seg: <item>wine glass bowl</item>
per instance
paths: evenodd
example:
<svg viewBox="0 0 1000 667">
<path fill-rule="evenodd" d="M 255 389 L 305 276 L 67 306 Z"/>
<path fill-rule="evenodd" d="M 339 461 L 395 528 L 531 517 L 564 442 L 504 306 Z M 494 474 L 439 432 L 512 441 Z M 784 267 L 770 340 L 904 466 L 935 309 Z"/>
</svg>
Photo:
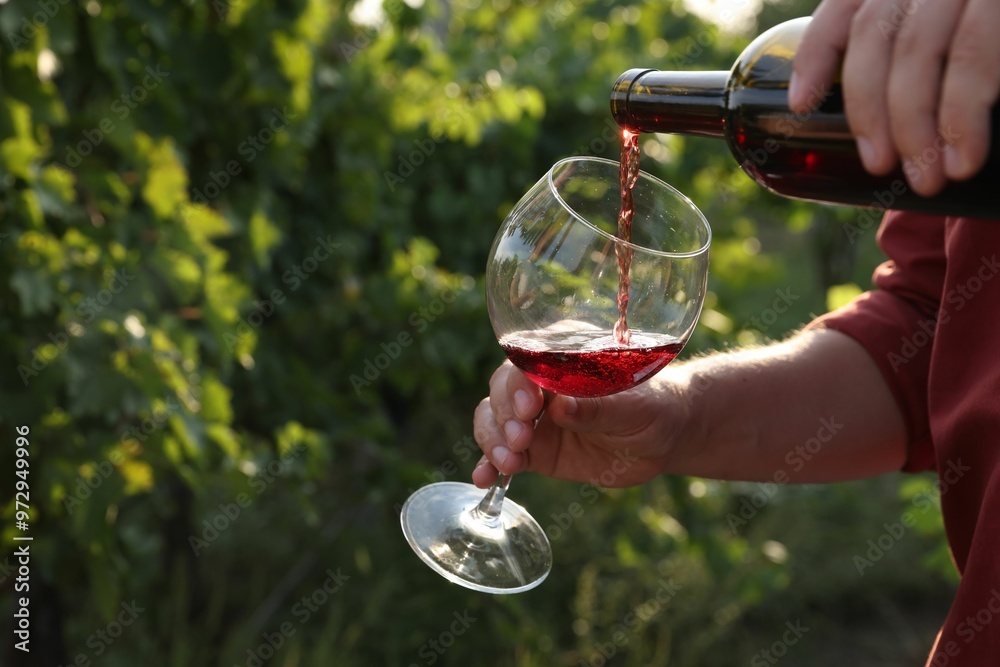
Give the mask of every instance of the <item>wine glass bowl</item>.
<svg viewBox="0 0 1000 667">
<path fill-rule="evenodd" d="M 570 158 L 559 162 L 529 191 L 510 214 L 494 240 L 486 275 L 487 302 L 493 330 L 509 359 L 539 385 L 554 392 L 577 397 L 602 396 L 624 390 L 649 379 L 678 354 L 692 332 L 704 302 L 711 231 L 703 215 L 687 198 L 661 180 L 641 171 L 633 190 L 635 212 L 630 243 L 615 236 L 620 200 L 617 162 L 596 158 Z M 627 322 L 633 338 L 629 345 L 617 345 L 611 331 L 618 318 L 619 256 L 623 251 L 631 253 L 630 282 Z"/>
<path fill-rule="evenodd" d="M 500 344 L 510 360 L 540 386 L 555 392 L 580 397 L 609 395 L 646 381 L 678 354 L 695 326 L 704 300 L 711 232 L 706 219 L 688 199 L 660 180 L 640 171 L 633 191 L 634 211 L 630 243 L 616 238 L 617 220 L 622 200 L 617 162 L 598 158 L 570 158 L 559 162 L 527 192 L 506 218 L 494 240 L 486 272 L 486 294 L 491 323 Z M 552 553 L 546 533 L 524 508 L 505 498 L 511 476 L 502 474 L 485 496 L 473 485 L 454 482 L 433 483 L 414 492 L 403 506 L 400 518 L 405 538 L 422 560 L 446 579 L 474 590 L 492 593 L 517 593 L 540 585 L 551 569 Z M 629 255 L 627 323 L 631 341 L 619 343 L 612 332 L 619 319 L 619 256 Z"/>
</svg>

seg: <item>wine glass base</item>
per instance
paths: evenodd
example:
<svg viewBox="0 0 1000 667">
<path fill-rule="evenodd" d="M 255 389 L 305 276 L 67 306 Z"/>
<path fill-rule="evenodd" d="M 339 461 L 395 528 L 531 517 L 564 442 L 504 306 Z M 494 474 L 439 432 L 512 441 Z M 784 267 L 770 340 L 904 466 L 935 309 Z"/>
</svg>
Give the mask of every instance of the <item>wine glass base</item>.
<svg viewBox="0 0 1000 667">
<path fill-rule="evenodd" d="M 551 570 L 552 554 L 547 536 L 526 510 L 509 499 L 504 499 L 498 524 L 490 525 L 479 518 L 475 511 L 486 492 L 470 484 L 455 482 L 441 482 L 422 487 L 413 493 L 403 506 L 400 518 L 403 531 L 407 541 L 420 558 L 439 574 L 452 582 L 477 591 L 498 594 L 510 594 L 530 590 L 542 582 Z"/>
</svg>

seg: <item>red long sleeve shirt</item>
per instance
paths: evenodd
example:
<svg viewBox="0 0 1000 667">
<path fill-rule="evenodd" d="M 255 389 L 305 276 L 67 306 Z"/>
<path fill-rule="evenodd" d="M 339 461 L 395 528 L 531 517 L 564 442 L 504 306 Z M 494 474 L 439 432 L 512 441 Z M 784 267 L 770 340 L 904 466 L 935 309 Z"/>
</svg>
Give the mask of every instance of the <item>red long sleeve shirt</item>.
<svg viewBox="0 0 1000 667">
<path fill-rule="evenodd" d="M 910 453 L 904 471 L 937 470 L 946 533 L 961 579 L 958 592 L 926 665 L 936 667 L 976 667 L 1000 664 L 1000 222 L 963 218 L 946 218 L 894 212 L 885 215 L 877 241 L 889 260 L 876 269 L 873 279 L 876 288 L 844 307 L 820 318 L 811 325 L 838 330 L 861 342 L 878 366 L 906 419 Z"/>
</svg>

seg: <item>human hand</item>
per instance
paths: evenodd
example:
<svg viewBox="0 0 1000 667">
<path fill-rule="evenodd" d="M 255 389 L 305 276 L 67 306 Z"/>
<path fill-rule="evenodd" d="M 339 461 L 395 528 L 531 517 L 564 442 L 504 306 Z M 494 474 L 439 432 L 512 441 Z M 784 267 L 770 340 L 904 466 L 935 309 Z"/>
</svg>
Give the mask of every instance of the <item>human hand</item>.
<svg viewBox="0 0 1000 667">
<path fill-rule="evenodd" d="M 950 180 L 964 180 L 974 175 L 985 163 L 990 147 L 991 111 L 1000 90 L 1000 3 L 990 0 L 824 0 L 818 5 L 795 58 L 793 79 L 789 92 L 789 105 L 796 113 L 806 113 L 831 86 L 843 56 L 842 84 L 846 114 L 866 170 L 879 176 L 891 172 L 900 161 L 912 190 L 927 197 L 936 193 Z"/>
<path fill-rule="evenodd" d="M 602 398 L 578 399 L 545 393 L 509 362 L 504 362 L 490 379 L 490 395 L 478 405 L 474 419 L 474 435 L 485 455 L 473 472 L 473 482 L 482 489 L 494 483 L 499 469 L 508 475 L 527 470 L 560 479 L 590 482 L 603 487 L 625 487 L 645 482 L 663 471 L 686 411 L 684 402 L 670 386 L 656 378 L 625 392 Z M 534 423 L 544 407 L 544 415 Z"/>
</svg>

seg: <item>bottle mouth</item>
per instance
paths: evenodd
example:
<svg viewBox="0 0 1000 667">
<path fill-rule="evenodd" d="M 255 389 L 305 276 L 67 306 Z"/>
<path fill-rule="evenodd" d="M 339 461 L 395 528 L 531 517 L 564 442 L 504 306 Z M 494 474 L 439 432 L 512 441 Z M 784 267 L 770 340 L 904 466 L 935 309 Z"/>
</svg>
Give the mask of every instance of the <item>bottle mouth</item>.
<svg viewBox="0 0 1000 667">
<path fill-rule="evenodd" d="M 666 132 L 708 137 L 723 137 L 729 75 L 728 71 L 663 71 L 648 69 L 631 69 L 621 75 L 611 91 L 611 111 L 618 125 L 635 133 L 654 132 Z"/>
<path fill-rule="evenodd" d="M 616 81 L 612 89 L 610 100 L 612 115 L 615 121 L 621 128 L 633 131 L 638 130 L 631 124 L 631 114 L 628 108 L 628 103 L 633 87 L 641 77 L 648 73 L 657 70 L 649 68 L 634 68 L 626 71 Z"/>
</svg>

